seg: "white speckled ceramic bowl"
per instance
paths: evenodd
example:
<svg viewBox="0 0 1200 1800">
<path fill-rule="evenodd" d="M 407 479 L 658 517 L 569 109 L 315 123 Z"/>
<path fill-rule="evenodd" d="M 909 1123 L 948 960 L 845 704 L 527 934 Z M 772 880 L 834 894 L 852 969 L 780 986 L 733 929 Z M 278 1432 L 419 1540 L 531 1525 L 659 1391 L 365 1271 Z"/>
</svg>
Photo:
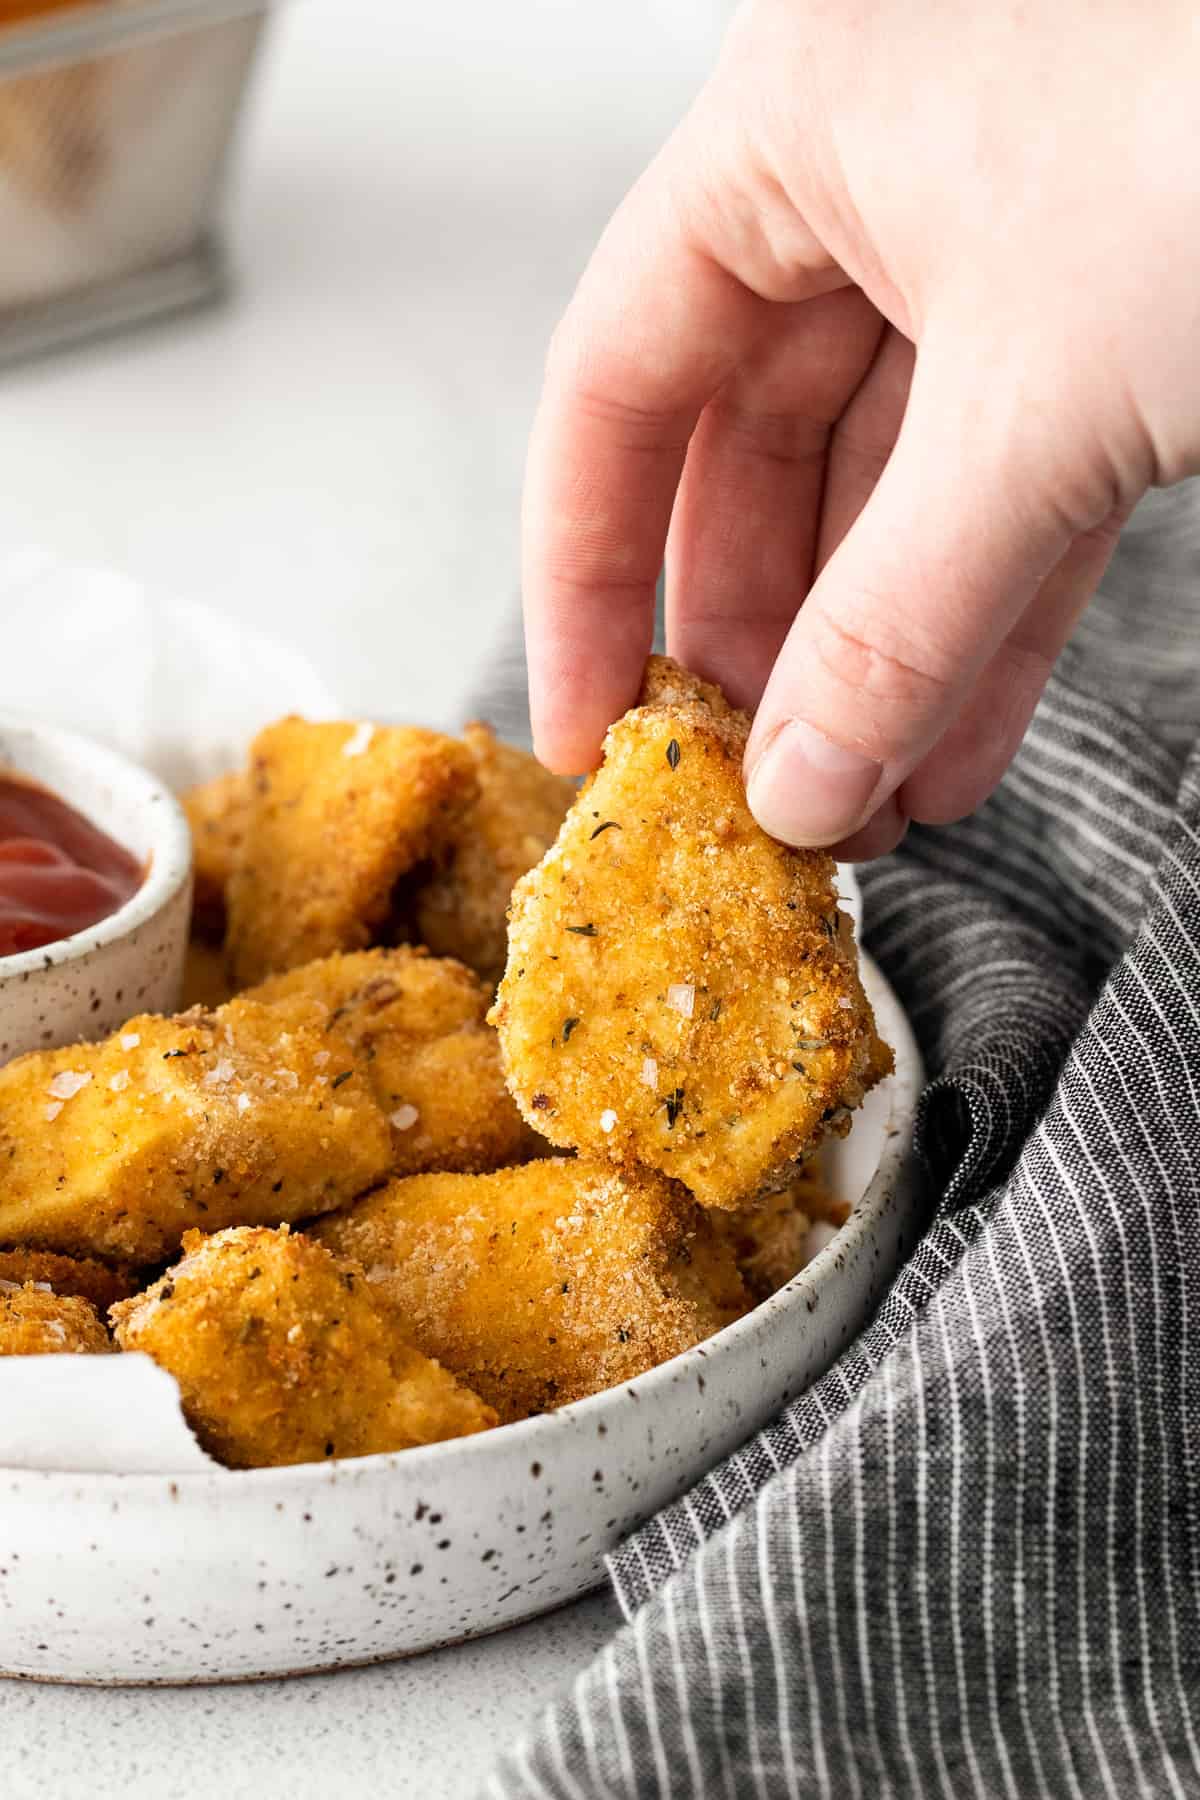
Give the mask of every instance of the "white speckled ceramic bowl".
<svg viewBox="0 0 1200 1800">
<path fill-rule="evenodd" d="M 191 841 L 186 819 L 171 792 L 151 774 L 116 753 L 85 738 L 0 711 L 0 770 L 16 771 L 58 794 L 148 866 L 142 886 L 122 908 L 96 925 L 44 948 L 0 959 L 0 1065 L 22 1052 L 103 1036 L 140 1011 L 174 1011 L 180 996 L 190 910 Z"/>
<path fill-rule="evenodd" d="M 648 1515 L 677 1496 L 823 1372 L 865 1321 L 920 1225 L 920 1201 L 909 1145 L 921 1067 L 908 1025 L 887 984 L 867 962 L 864 973 L 883 1034 L 896 1049 L 897 1073 L 871 1095 L 850 1137 L 834 1147 L 833 1180 L 855 1207 L 848 1224 L 804 1271 L 763 1306 L 703 1344 L 627 1384 L 549 1414 L 470 1438 L 392 1455 L 274 1470 L 153 1475 L 92 1475 L 0 1470 L 0 1671 L 25 1677 L 107 1683 L 242 1679 L 382 1660 L 497 1629 L 576 1597 L 598 1581 L 602 1555 Z"/>
</svg>

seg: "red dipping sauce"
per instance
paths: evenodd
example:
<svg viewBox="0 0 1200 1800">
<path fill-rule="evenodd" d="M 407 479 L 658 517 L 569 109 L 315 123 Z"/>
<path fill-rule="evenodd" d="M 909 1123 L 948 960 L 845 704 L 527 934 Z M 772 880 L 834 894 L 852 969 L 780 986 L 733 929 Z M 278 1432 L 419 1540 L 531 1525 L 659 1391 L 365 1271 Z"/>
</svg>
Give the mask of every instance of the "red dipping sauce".
<svg viewBox="0 0 1200 1800">
<path fill-rule="evenodd" d="M 53 793 L 17 775 L 0 773 L 0 957 L 22 953 L 70 937 L 118 911 L 141 886 L 144 870 L 128 851 Z"/>
</svg>

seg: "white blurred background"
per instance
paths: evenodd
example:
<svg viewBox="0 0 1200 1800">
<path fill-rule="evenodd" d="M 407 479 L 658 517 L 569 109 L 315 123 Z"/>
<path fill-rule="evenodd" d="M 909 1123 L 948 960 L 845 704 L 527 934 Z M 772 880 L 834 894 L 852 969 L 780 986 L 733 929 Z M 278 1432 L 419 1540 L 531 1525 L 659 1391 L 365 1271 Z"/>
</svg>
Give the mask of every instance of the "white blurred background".
<svg viewBox="0 0 1200 1800">
<path fill-rule="evenodd" d="M 43 547 L 66 559 L 125 570 L 151 592 L 207 602 L 295 641 L 349 708 L 449 723 L 515 602 L 521 465 L 546 339 L 609 212 L 679 117 L 710 66 L 732 6 L 727 0 L 465 0 L 417 7 L 390 0 L 294 0 L 276 12 L 234 166 L 226 213 L 238 287 L 225 307 L 80 349 L 0 375 L 0 545 Z"/>
</svg>

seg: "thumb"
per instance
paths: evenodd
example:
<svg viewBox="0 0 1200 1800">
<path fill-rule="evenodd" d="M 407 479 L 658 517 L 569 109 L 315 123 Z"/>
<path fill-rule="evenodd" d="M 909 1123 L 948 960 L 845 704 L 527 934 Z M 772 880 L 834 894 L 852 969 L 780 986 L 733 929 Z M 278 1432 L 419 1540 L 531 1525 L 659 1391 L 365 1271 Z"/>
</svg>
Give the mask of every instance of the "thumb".
<svg viewBox="0 0 1200 1800">
<path fill-rule="evenodd" d="M 1034 599 L 1040 584 L 1076 536 L 1093 521 L 1081 490 L 1068 497 L 1064 472 L 1051 466 L 1046 443 L 1037 436 L 1051 410 L 996 402 L 997 390 L 1014 397 L 1018 383 L 997 383 L 980 404 L 972 370 L 948 369 L 939 377 L 918 362 L 902 427 L 887 466 L 857 520 L 816 581 L 791 628 L 760 704 L 746 755 L 747 797 L 762 827 L 793 845 L 836 844 L 865 822 L 912 771 L 960 712 L 979 675 Z M 1097 495 L 1096 517 L 1108 510 Z"/>
</svg>

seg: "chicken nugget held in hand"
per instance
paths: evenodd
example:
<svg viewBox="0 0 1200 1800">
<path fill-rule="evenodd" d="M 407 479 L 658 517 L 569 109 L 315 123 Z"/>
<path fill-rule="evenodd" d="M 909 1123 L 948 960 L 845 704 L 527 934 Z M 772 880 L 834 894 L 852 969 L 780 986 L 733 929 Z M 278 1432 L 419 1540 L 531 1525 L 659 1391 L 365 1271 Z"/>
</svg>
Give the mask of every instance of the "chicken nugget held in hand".
<svg viewBox="0 0 1200 1800">
<path fill-rule="evenodd" d="M 234 983 L 240 988 L 332 953 L 367 948 L 388 925 L 397 881 L 417 864 L 436 855 L 478 790 L 470 752 L 455 740 L 422 728 L 310 722 L 290 716 L 260 732 L 251 749 L 244 837 L 229 883 L 227 948 Z"/>
<path fill-rule="evenodd" d="M 124 1352 L 143 1351 L 177 1379 L 186 1417 L 202 1446 L 221 1463 L 242 1468 L 285 1465 L 394 1451 L 485 1430 L 496 1423 L 496 1414 L 450 1374 L 409 1346 L 394 1316 L 378 1305 L 361 1267 L 284 1228 L 232 1228 L 208 1237 L 196 1232 L 185 1237 L 183 1258 L 146 1292 L 117 1305 L 111 1314 L 118 1343 Z"/>
<path fill-rule="evenodd" d="M 713 688 L 657 656 L 647 668 L 641 703 L 609 729 L 602 765 L 581 791 L 549 853 L 517 884 L 511 905 L 508 964 L 490 1017 L 498 1029 L 509 1087 L 527 1119 L 554 1144 L 676 1177 L 706 1206 L 735 1207 L 790 1179 L 797 1163 L 828 1130 L 843 1131 L 867 1088 L 891 1066 L 859 979 L 851 922 L 838 911 L 834 864 L 827 852 L 794 850 L 766 836 L 748 810 L 741 771 L 749 723 Z"/>
<path fill-rule="evenodd" d="M 373 1287 L 395 1312 L 412 1341 L 479 1392 L 506 1422 L 568 1403 L 636 1376 L 693 1346 L 740 1316 L 749 1302 L 728 1246 L 718 1240 L 707 1217 L 680 1186 L 652 1173 L 619 1171 L 606 1164 L 559 1158 L 479 1176 L 435 1174 L 393 1182 L 310 1229 L 320 1242 L 363 1263 Z"/>
</svg>

